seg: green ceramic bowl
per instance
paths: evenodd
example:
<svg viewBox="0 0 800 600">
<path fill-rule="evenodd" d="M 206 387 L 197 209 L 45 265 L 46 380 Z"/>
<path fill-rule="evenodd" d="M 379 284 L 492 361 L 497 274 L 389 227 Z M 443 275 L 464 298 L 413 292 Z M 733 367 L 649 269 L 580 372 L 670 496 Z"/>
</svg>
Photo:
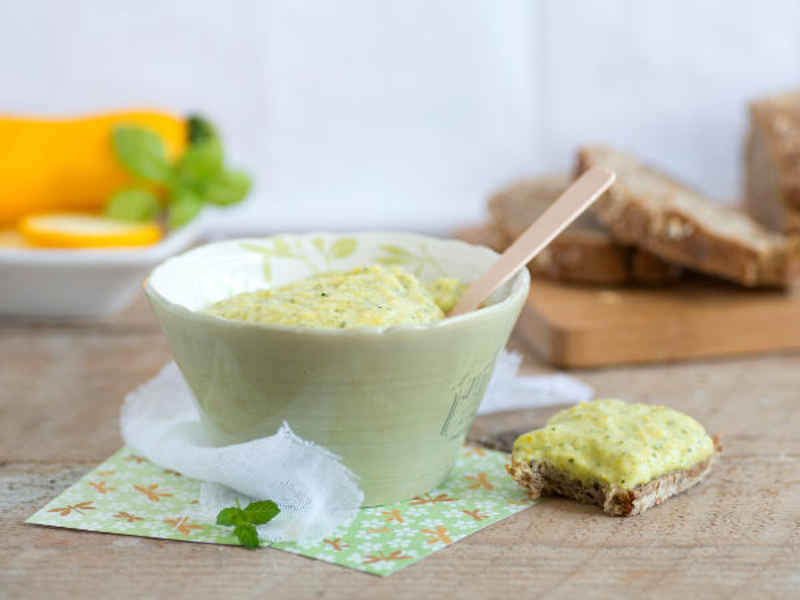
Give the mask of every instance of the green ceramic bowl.
<svg viewBox="0 0 800 600">
<path fill-rule="evenodd" d="M 232 443 L 274 434 L 285 420 L 298 435 L 335 451 L 359 477 L 367 506 L 409 499 L 437 487 L 447 476 L 483 397 L 499 353 L 506 343 L 526 297 L 530 278 L 524 269 L 478 311 L 428 324 L 342 330 L 328 330 L 237 322 L 201 313 L 208 304 L 241 292 L 283 284 L 329 270 L 343 270 L 374 263 L 402 266 L 427 281 L 447 275 L 470 283 L 496 259 L 497 254 L 487 248 L 407 233 L 374 232 L 343 235 L 322 233 L 235 240 L 206 245 L 164 262 L 149 277 L 144 288 L 180 369 L 193 392 L 206 429 L 220 443 Z"/>
</svg>

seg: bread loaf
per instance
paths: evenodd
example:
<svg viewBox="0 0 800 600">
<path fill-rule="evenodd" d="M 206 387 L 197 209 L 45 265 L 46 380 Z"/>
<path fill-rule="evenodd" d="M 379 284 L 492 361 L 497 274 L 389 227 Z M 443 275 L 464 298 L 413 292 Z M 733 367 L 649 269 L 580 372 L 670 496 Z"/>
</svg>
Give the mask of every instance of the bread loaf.
<svg viewBox="0 0 800 600">
<path fill-rule="evenodd" d="M 528 265 L 533 275 L 557 280 L 608 285 L 635 282 L 657 285 L 676 281 L 680 273 L 680 268 L 665 262 L 649 253 L 631 247 L 617 244 L 591 214 L 584 214 L 554 240 Z M 567 188 L 571 180 L 566 175 L 556 175 L 537 179 L 518 182 L 499 191 L 490 198 L 488 205 L 492 235 L 505 240 L 505 247 L 520 236 Z"/>
<path fill-rule="evenodd" d="M 767 98 L 752 103 L 750 107 L 750 126 L 746 149 L 746 202 L 748 211 L 763 224 L 772 229 L 789 233 L 800 233 L 800 90 Z"/>
<path fill-rule="evenodd" d="M 632 155 L 605 146 L 586 146 L 579 151 L 578 173 L 595 166 L 604 166 L 617 172 L 617 181 L 592 208 L 593 213 L 619 243 L 634 245 L 672 263 L 730 280 L 745 286 L 788 286 L 797 272 L 799 240 L 769 231 L 742 211 L 718 204 L 671 177 L 643 163 Z"/>
</svg>

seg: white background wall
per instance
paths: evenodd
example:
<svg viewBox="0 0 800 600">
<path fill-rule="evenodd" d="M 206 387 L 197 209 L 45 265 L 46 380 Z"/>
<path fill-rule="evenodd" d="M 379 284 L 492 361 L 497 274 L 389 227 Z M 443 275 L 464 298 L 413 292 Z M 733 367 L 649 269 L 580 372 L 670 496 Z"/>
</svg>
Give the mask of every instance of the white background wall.
<svg viewBox="0 0 800 600">
<path fill-rule="evenodd" d="M 124 1 L 0 0 L 0 111 L 63 113 L 148 104 L 203 112 L 221 125 L 235 160 L 251 169 L 259 184 L 249 203 L 225 214 L 220 223 L 229 233 L 317 228 L 407 228 L 441 232 L 482 217 L 482 202 L 490 191 L 518 176 L 571 167 L 575 146 L 586 141 L 614 142 L 636 150 L 721 199 L 731 201 L 739 191 L 741 150 L 748 98 L 800 84 L 800 3 L 789 0 L 538 0 L 342 0 Z"/>
</svg>

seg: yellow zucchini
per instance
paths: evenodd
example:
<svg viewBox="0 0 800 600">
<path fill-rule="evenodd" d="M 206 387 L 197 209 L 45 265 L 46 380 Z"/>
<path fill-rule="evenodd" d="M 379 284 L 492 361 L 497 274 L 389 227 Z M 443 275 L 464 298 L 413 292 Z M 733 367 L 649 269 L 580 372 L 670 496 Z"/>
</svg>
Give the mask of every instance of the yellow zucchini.
<svg viewBox="0 0 800 600">
<path fill-rule="evenodd" d="M 188 145 L 189 127 L 186 119 L 169 113 L 151 110 L 138 110 L 103 114 L 76 118 L 30 118 L 0 114 L 0 224 L 13 224 L 25 214 L 41 211 L 101 211 L 109 197 L 120 189 L 135 182 L 135 177 L 127 172 L 115 154 L 112 139 L 112 130 L 119 125 L 133 125 L 151 129 L 161 137 L 166 147 L 168 158 L 173 160 L 182 155 Z"/>
</svg>

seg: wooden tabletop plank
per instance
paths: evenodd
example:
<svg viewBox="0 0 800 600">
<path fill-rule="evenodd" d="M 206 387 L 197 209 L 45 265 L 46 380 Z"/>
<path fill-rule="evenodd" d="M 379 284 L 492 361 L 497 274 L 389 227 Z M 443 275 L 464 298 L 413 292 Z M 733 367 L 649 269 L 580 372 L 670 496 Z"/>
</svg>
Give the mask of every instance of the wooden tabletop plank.
<svg viewBox="0 0 800 600">
<path fill-rule="evenodd" d="M 597 395 L 668 404 L 695 416 L 724 439 L 725 452 L 718 468 L 703 485 L 640 516 L 626 519 L 605 517 L 599 509 L 563 500 L 549 500 L 486 529 L 390 577 L 383 579 L 274 550 L 251 552 L 236 548 L 129 537 L 24 525 L 22 521 L 120 446 L 116 417 L 124 394 L 156 373 L 170 359 L 169 351 L 142 301 L 122 318 L 101 324 L 35 324 L 0 322 L 0 472 L 0 597 L 194 597 L 359 598 L 486 598 L 591 596 L 718 597 L 792 597 L 800 584 L 800 409 L 800 355 L 577 372 L 576 376 L 595 387 Z M 477 420 L 470 437 L 478 438 L 515 428 L 540 425 L 553 410 L 539 409 L 484 416 Z M 526 372 L 549 372 L 548 368 L 529 357 L 525 365 Z"/>
</svg>

